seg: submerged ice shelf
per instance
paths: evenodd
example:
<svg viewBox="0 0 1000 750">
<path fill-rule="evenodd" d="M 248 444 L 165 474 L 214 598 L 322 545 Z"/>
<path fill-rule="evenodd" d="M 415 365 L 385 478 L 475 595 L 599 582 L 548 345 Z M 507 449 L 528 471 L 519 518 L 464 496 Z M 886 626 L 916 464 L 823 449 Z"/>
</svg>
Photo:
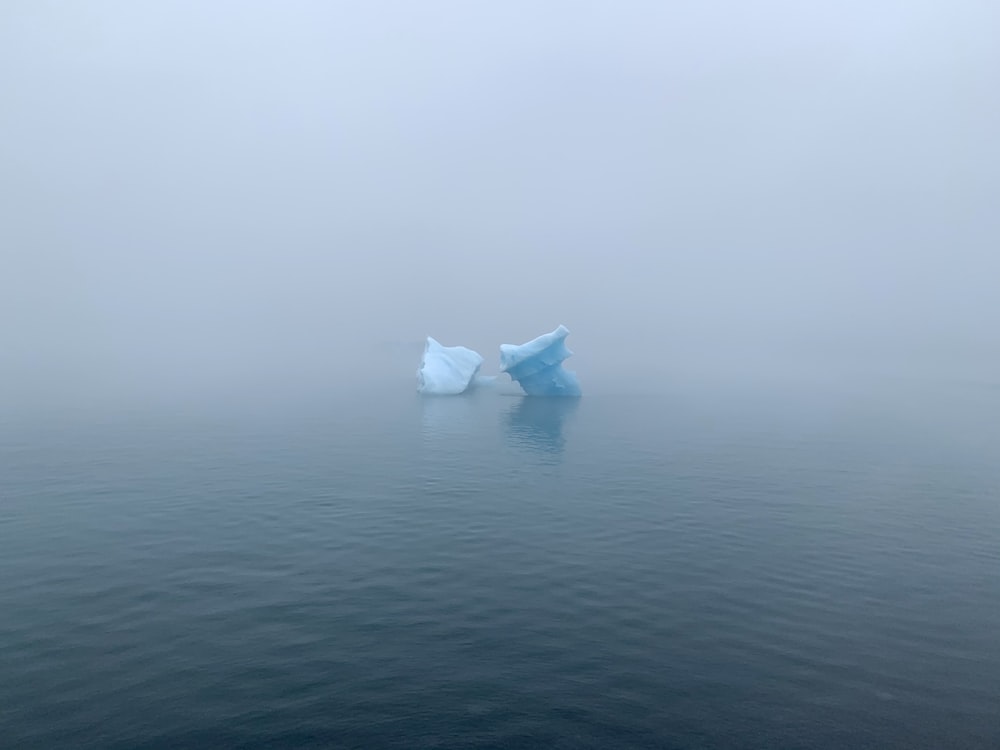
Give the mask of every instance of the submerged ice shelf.
<svg viewBox="0 0 1000 750">
<path fill-rule="evenodd" d="M 476 376 L 483 361 L 483 357 L 475 351 L 462 346 L 445 347 L 433 338 L 428 336 L 420 366 L 417 371 L 418 392 L 426 394 L 441 395 L 456 395 L 466 391 Z"/>
<path fill-rule="evenodd" d="M 564 342 L 570 331 L 561 324 L 553 331 L 520 345 L 505 344 L 501 345 L 501 370 L 509 374 L 512 379 L 518 382 L 527 395 L 562 396 L 581 396 L 579 383 L 575 373 L 564 369 L 561 363 L 572 354 Z"/>
</svg>

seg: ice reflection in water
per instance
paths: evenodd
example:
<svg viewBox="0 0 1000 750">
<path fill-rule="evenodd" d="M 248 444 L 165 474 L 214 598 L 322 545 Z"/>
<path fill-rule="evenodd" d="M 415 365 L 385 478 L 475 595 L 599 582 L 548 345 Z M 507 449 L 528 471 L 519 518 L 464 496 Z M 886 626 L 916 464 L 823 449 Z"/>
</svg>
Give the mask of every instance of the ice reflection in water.
<svg viewBox="0 0 1000 750">
<path fill-rule="evenodd" d="M 528 397 L 518 398 L 505 415 L 505 424 L 507 436 L 513 445 L 534 452 L 556 455 L 563 453 L 566 442 L 563 428 L 580 404 L 580 398 L 551 397 Z"/>
</svg>

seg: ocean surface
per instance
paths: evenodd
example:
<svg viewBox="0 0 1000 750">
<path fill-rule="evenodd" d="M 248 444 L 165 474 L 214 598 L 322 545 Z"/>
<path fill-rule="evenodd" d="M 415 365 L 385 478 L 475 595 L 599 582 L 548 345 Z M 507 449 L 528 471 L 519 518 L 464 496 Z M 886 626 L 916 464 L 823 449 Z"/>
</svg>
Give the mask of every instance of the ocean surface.
<svg viewBox="0 0 1000 750">
<path fill-rule="evenodd" d="M 813 389 L 774 385 L 666 384 L 645 394 L 594 390 L 578 400 L 529 399 L 488 392 L 453 398 L 420 398 L 409 382 L 286 401 L 12 413 L 0 421 L 0 747 L 7 748 L 820 748 L 1000 748 L 1000 388 L 977 383 L 858 383 Z"/>
</svg>

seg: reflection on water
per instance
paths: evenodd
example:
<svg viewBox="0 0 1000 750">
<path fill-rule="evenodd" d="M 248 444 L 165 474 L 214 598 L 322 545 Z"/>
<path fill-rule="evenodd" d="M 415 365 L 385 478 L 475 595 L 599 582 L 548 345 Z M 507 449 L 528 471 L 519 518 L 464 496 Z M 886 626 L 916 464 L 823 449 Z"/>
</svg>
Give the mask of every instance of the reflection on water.
<svg viewBox="0 0 1000 750">
<path fill-rule="evenodd" d="M 560 454 L 566 445 L 563 430 L 566 421 L 577 409 L 580 399 L 561 397 L 533 397 L 529 396 L 518 399 L 505 415 L 507 435 L 512 443 L 525 449 L 552 454 Z"/>
<path fill-rule="evenodd" d="M 434 440 L 460 438 L 466 438 L 481 430 L 483 421 L 488 415 L 484 407 L 482 394 L 471 392 L 459 395 L 439 396 L 418 396 L 421 408 L 421 422 L 424 438 Z"/>
<path fill-rule="evenodd" d="M 511 398 L 500 397 L 494 392 L 474 392 L 455 396 L 419 396 L 420 421 L 424 447 L 445 451 L 453 456 L 464 455 L 470 452 L 496 449 L 498 438 L 518 450 L 550 457 L 561 456 L 567 443 L 564 433 L 567 422 L 580 404 L 579 398 L 526 396 Z"/>
</svg>

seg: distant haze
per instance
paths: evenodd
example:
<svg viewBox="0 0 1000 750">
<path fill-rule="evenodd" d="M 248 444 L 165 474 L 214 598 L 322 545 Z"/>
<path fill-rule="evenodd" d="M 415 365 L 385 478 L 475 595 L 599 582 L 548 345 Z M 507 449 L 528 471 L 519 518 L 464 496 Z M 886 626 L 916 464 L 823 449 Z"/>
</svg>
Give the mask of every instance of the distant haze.
<svg viewBox="0 0 1000 750">
<path fill-rule="evenodd" d="M 992 2 L 464 2 L 22 2 L 0 6 L 0 397 L 4 403 L 197 396 L 235 389 L 346 386 L 388 365 L 410 377 L 423 336 L 479 349 L 495 373 L 500 343 L 523 341 L 564 323 L 582 382 L 695 372 L 886 370 L 1000 380 L 1000 3 Z"/>
</svg>

